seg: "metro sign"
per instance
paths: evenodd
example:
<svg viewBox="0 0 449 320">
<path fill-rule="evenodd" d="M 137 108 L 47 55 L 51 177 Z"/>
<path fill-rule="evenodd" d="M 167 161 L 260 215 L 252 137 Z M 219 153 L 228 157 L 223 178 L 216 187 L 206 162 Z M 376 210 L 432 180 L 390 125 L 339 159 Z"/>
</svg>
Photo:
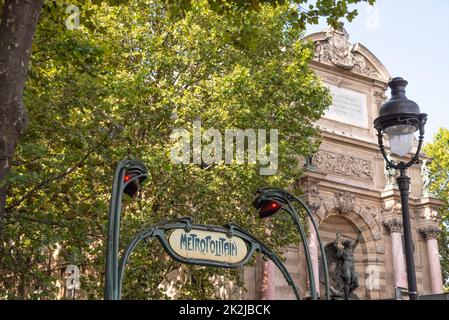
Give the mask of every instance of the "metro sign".
<svg viewBox="0 0 449 320">
<path fill-rule="evenodd" d="M 193 229 L 187 232 L 183 229 L 175 229 L 169 237 L 169 242 L 170 246 L 176 254 L 186 259 L 193 260 L 210 261 L 229 264 L 239 264 L 248 256 L 248 247 L 244 240 L 236 236 L 229 237 L 226 233 L 214 231 L 198 230 Z"/>
</svg>

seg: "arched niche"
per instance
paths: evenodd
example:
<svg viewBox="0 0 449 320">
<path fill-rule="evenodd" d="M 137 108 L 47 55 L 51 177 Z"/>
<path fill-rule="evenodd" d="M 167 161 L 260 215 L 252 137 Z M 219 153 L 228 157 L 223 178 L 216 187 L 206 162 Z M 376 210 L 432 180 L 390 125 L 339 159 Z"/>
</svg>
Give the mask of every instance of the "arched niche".
<svg viewBox="0 0 449 320">
<path fill-rule="evenodd" d="M 359 231 L 362 233 L 362 240 L 357 247 L 355 251 L 355 269 L 359 278 L 359 287 L 356 292 L 360 299 L 376 299 L 380 297 L 380 292 L 383 286 L 384 265 L 380 256 L 383 252 L 381 241 L 380 228 L 371 216 L 368 211 L 363 209 L 356 205 L 350 212 L 343 213 L 335 205 L 335 201 L 330 201 L 322 205 L 316 216 L 317 222 L 319 226 L 319 232 L 324 245 L 334 241 L 336 236 L 336 232 L 340 232 L 345 235 L 355 239 Z"/>
</svg>

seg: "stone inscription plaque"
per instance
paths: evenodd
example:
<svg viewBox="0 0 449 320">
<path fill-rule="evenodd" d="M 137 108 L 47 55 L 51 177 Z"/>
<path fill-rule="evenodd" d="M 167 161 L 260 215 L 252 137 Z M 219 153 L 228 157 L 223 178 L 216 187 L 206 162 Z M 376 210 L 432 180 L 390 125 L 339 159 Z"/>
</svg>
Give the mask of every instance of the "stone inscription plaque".
<svg viewBox="0 0 449 320">
<path fill-rule="evenodd" d="M 325 113 L 324 118 L 364 128 L 368 128 L 367 95 L 356 91 L 344 88 L 328 83 L 323 84 L 330 89 L 333 101 L 327 112 Z"/>
</svg>

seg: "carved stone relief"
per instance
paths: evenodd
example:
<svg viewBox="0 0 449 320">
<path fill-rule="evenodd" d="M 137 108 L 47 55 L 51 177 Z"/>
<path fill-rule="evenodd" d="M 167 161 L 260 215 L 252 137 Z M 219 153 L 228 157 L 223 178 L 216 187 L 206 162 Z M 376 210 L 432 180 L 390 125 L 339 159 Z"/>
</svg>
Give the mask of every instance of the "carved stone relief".
<svg viewBox="0 0 449 320">
<path fill-rule="evenodd" d="M 422 208 L 418 210 L 418 217 L 422 219 L 424 219 L 428 221 L 438 222 L 440 221 L 440 217 L 438 211 L 432 208 L 426 207 L 428 208 Z"/>
<path fill-rule="evenodd" d="M 305 194 L 308 196 L 316 197 L 320 198 L 320 194 L 319 187 L 318 183 L 315 183 L 308 181 L 303 180 L 305 181 L 300 181 L 299 185 Z"/>
<path fill-rule="evenodd" d="M 403 230 L 403 226 L 402 219 L 398 216 L 388 216 L 390 217 L 385 217 L 383 223 L 390 233 L 401 233 Z"/>
<path fill-rule="evenodd" d="M 373 180 L 372 165 L 370 161 L 349 156 L 334 153 L 325 151 L 318 151 L 313 158 L 313 162 L 319 171 L 351 177 L 372 181 Z"/>
<path fill-rule="evenodd" d="M 385 207 L 383 211 L 383 215 L 385 216 L 400 215 L 402 214 L 402 206 L 400 202 L 394 202 L 393 204 L 388 207 Z"/>
<path fill-rule="evenodd" d="M 427 240 L 432 239 L 437 239 L 438 236 L 441 230 L 438 225 L 435 225 L 431 224 L 433 225 L 428 225 L 420 227 L 419 230 L 420 232 L 424 234 L 424 235 Z"/>
<path fill-rule="evenodd" d="M 374 92 L 374 96 L 376 105 L 380 108 L 383 104 L 386 101 L 387 97 L 384 91 L 375 90 Z"/>
<path fill-rule="evenodd" d="M 364 56 L 357 52 L 357 45 L 350 44 L 348 40 L 349 36 L 345 29 L 338 31 L 332 28 L 328 28 L 325 39 L 316 42 L 315 51 L 315 58 L 319 61 L 330 63 L 341 68 L 372 77 L 379 78 L 379 73 L 370 66 L 368 64 Z"/>
<path fill-rule="evenodd" d="M 350 212 L 354 209 L 355 203 L 355 198 L 354 194 L 344 191 L 346 192 L 339 192 L 335 193 L 336 208 L 338 208 L 339 209 L 341 213 L 346 214 Z"/>
<path fill-rule="evenodd" d="M 381 212 L 380 208 L 368 207 L 366 207 L 366 209 L 370 214 L 371 216 L 379 227 L 381 226 L 382 218 Z"/>
<path fill-rule="evenodd" d="M 402 211 L 402 206 L 400 202 L 395 202 L 388 206 L 389 207 L 384 207 L 382 211 L 382 222 L 383 224 L 387 229 L 390 233 L 398 232 L 402 232 L 403 230 Z"/>
</svg>

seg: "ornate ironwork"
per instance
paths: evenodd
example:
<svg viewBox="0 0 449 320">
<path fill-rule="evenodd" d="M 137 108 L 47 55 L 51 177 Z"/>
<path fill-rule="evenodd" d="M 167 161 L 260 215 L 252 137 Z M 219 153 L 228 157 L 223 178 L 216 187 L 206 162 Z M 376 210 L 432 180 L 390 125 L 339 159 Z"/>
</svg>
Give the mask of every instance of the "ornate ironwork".
<svg viewBox="0 0 449 320">
<path fill-rule="evenodd" d="M 424 138 L 424 129 L 427 119 L 427 114 L 421 113 L 418 105 L 405 96 L 405 89 L 408 83 L 407 81 L 401 78 L 393 78 L 388 84 L 391 89 L 391 99 L 383 104 L 379 111 L 379 117 L 374 120 L 374 126 L 377 131 L 378 141 L 379 147 L 385 161 L 387 170 L 392 168 L 400 171 L 400 175 L 396 179 L 400 191 L 403 228 L 407 270 L 409 296 L 411 300 L 419 300 L 417 286 L 413 252 L 413 246 L 409 208 L 410 177 L 406 176 L 406 171 L 411 165 L 419 163 L 419 156 L 422 146 Z M 402 125 L 414 127 L 419 132 L 418 145 L 415 153 L 408 162 L 401 161 L 397 163 L 393 160 L 388 158 L 383 141 L 383 132 L 389 128 L 398 125 Z"/>
<path fill-rule="evenodd" d="M 256 193 L 257 196 L 254 202 L 254 207 L 259 208 L 261 203 L 268 200 L 275 201 L 283 205 L 281 209 L 288 213 L 292 218 L 301 236 L 307 263 L 307 268 L 310 281 L 311 293 L 312 300 L 317 300 L 317 295 L 315 283 L 315 279 L 306 235 L 303 226 L 300 221 L 298 212 L 292 203 L 296 202 L 304 209 L 311 221 L 314 229 L 316 233 L 320 248 L 323 264 L 325 277 L 326 299 L 330 300 L 330 289 L 328 269 L 324 247 L 320 237 L 317 224 L 309 207 L 304 201 L 283 189 L 267 187 L 259 189 Z"/>
<path fill-rule="evenodd" d="M 122 199 L 125 188 L 138 180 L 142 183 L 148 176 L 148 172 L 146 167 L 142 162 L 135 160 L 123 160 L 118 163 L 114 177 L 109 210 L 108 233 L 105 273 L 105 290 L 104 294 L 106 300 L 115 299 L 118 295 L 118 256 L 120 240 L 120 231 L 121 209 Z M 125 183 L 125 174 L 131 173 L 130 177 Z"/>
<path fill-rule="evenodd" d="M 272 260 L 281 272 L 289 285 L 291 286 L 297 299 L 300 300 L 299 292 L 297 288 L 285 266 L 276 254 L 272 251 L 264 244 L 250 233 L 236 225 L 231 223 L 222 227 L 218 226 L 210 225 L 192 224 L 191 217 L 186 217 L 178 219 L 159 223 L 144 229 L 135 236 L 130 242 L 124 252 L 120 260 L 120 265 L 118 271 L 118 294 L 117 299 L 121 299 L 121 290 L 125 270 L 131 254 L 135 248 L 140 242 L 150 238 L 154 238 L 158 239 L 165 251 L 175 260 L 182 263 L 189 264 L 209 266 L 223 268 L 239 268 L 244 266 L 250 259 L 255 252 L 260 252 Z M 166 236 L 167 232 L 177 229 L 183 229 L 187 232 L 194 230 L 200 230 L 224 233 L 231 237 L 237 237 L 241 239 L 246 243 L 248 250 L 245 258 L 241 261 L 235 264 L 229 263 L 198 259 L 188 259 L 177 254 L 170 245 Z"/>
</svg>

